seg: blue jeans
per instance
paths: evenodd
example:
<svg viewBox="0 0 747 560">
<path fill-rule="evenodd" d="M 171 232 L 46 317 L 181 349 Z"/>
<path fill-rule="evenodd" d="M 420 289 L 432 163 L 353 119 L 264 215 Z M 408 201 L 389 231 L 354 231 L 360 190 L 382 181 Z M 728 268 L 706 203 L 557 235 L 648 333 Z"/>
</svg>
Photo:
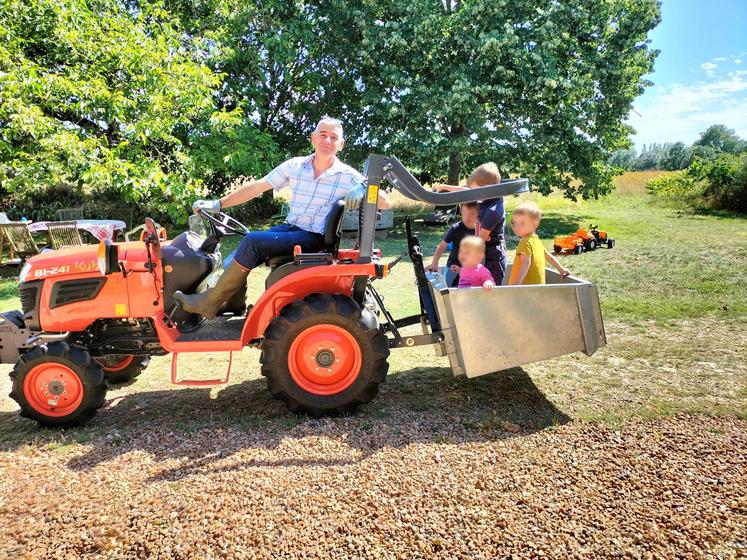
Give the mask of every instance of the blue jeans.
<svg viewBox="0 0 747 560">
<path fill-rule="evenodd" d="M 484 265 L 492 274 L 495 283 L 498 287 L 502 284 L 507 264 L 507 260 L 505 250 L 501 247 L 487 247 L 486 256 Z"/>
<path fill-rule="evenodd" d="M 324 237 L 320 234 L 309 232 L 290 224 L 285 223 L 273 227 L 265 231 L 252 231 L 244 237 L 233 257 L 237 264 L 248 270 L 264 263 L 265 259 L 278 256 L 291 255 L 295 246 L 299 244 L 304 252 L 314 252 L 321 251 L 324 246 Z"/>
</svg>

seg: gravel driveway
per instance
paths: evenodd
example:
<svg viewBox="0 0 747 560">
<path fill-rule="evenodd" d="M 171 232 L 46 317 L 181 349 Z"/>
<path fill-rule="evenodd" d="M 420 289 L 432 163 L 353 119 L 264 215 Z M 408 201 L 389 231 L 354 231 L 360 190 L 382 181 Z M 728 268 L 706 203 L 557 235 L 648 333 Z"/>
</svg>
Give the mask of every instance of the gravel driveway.
<svg viewBox="0 0 747 560">
<path fill-rule="evenodd" d="M 0 536 L 6 558 L 501 558 L 506 557 L 601 558 L 744 558 L 747 552 L 747 421 L 684 415 L 652 422 L 631 422 L 619 428 L 589 423 L 570 423 L 534 432 L 506 421 L 497 426 L 471 425 L 446 415 L 423 426 L 405 412 L 401 422 L 362 422 L 360 417 L 303 421 L 286 429 L 228 427 L 182 432 L 156 426 L 121 439 L 114 430 L 83 445 L 62 446 L 24 445 L 0 454 Z"/>
</svg>

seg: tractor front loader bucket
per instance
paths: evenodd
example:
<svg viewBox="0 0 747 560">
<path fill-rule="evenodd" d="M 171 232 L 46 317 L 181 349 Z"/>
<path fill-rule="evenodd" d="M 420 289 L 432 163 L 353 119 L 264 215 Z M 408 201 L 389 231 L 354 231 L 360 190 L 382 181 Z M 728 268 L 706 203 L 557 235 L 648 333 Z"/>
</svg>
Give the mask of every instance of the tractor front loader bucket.
<svg viewBox="0 0 747 560">
<path fill-rule="evenodd" d="M 547 285 L 497 286 L 491 292 L 480 288 L 460 289 L 448 288 L 441 273 L 428 273 L 429 286 L 444 337 L 443 347 L 450 360 L 454 374 L 474 377 L 578 351 L 591 355 L 599 348 L 607 344 L 596 286 L 577 277 L 562 278 L 553 270 L 547 269 Z"/>
</svg>

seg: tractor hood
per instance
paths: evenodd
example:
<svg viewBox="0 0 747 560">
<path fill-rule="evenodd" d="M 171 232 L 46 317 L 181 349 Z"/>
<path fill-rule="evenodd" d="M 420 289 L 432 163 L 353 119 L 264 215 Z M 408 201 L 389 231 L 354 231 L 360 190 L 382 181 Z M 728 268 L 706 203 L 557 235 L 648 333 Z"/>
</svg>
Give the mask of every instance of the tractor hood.
<svg viewBox="0 0 747 560">
<path fill-rule="evenodd" d="M 27 260 L 21 271 L 20 278 L 21 282 L 43 279 L 47 278 L 88 273 L 99 273 L 97 261 L 98 245 L 83 245 L 85 246 L 73 247 L 51 251 L 46 251 Z"/>
</svg>

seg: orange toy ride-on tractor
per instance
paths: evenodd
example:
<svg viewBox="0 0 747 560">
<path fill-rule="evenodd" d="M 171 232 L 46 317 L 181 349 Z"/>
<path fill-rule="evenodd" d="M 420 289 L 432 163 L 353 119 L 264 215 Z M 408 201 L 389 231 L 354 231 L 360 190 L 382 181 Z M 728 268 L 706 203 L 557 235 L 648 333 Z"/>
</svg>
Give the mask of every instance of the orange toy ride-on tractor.
<svg viewBox="0 0 747 560">
<path fill-rule="evenodd" d="M 161 238 L 152 219 L 146 219 L 146 232 L 141 241 L 84 246 L 46 252 L 29 259 L 21 271 L 19 290 L 23 310 L 0 314 L 0 362 L 13 363 L 11 396 L 20 405 L 21 415 L 47 426 L 76 426 L 89 421 L 104 403 L 108 382 L 131 379 L 145 369 L 151 356 L 172 353 L 171 382 L 205 387 L 227 382 L 231 368 L 219 379 L 179 380 L 176 361 L 181 352 L 236 352 L 250 345 L 261 349 L 261 371 L 273 396 L 284 401 L 290 410 L 315 415 L 347 412 L 373 399 L 387 374 L 390 349 L 429 344 L 450 352 L 450 327 L 438 323 L 446 315 L 440 300 L 448 291 L 434 291 L 433 279 L 426 278 L 419 242 L 408 227 L 408 246 L 418 282 L 419 314 L 394 320 L 374 286 L 400 259 L 384 265 L 374 243 L 378 195 L 382 180 L 414 200 L 443 205 L 510 195 L 528 190 L 527 179 L 511 179 L 495 185 L 453 193 L 434 193 L 422 187 L 396 158 L 372 154 L 366 162 L 367 194 L 360 210 L 361 221 L 356 249 L 339 248 L 343 201 L 336 202 L 327 218 L 323 252 L 308 254 L 300 253 L 266 259 L 269 269 L 264 292 L 247 310 L 245 288 L 231 298 L 215 319 L 206 321 L 179 308 L 172 298 L 176 290 L 192 294 L 206 289 L 221 271 L 220 240 L 228 235 L 246 235 L 246 227 L 225 214 L 201 214 L 205 237 L 188 230 L 169 241 Z M 596 350 L 600 327 L 584 330 L 593 347 L 565 349 L 561 351 Z M 408 325 L 421 325 L 423 334 L 405 335 L 399 330 Z M 580 281 L 577 288 L 595 288 Z M 529 359 L 544 359 L 546 353 Z"/>
<path fill-rule="evenodd" d="M 555 238 L 553 248 L 556 253 L 560 253 L 564 251 L 569 251 L 575 254 L 579 254 L 585 251 L 592 251 L 602 245 L 606 245 L 607 249 L 612 249 L 615 243 L 614 239 L 609 237 L 607 232 L 598 230 L 598 225 L 590 225 L 588 230 L 584 228 L 579 228 L 575 233 L 565 236 L 560 236 Z"/>
</svg>

